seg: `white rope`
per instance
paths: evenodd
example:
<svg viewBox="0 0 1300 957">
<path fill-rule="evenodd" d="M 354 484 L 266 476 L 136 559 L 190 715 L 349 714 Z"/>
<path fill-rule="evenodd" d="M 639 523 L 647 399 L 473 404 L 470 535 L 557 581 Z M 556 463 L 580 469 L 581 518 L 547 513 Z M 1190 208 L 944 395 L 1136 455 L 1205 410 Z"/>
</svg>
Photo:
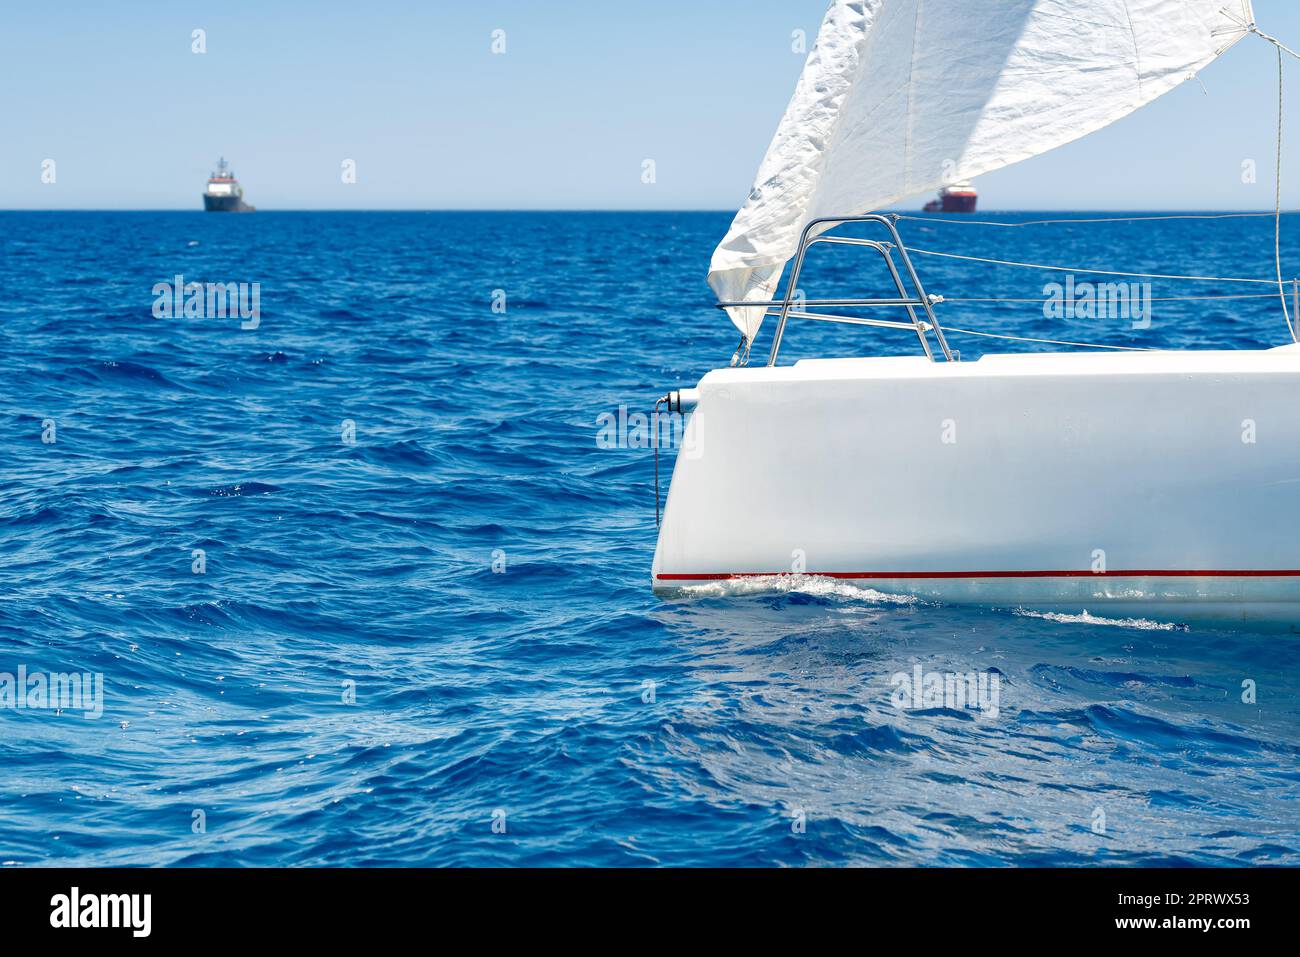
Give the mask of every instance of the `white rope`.
<svg viewBox="0 0 1300 957">
<path fill-rule="evenodd" d="M 1259 30 L 1252 22 L 1248 28 L 1250 32 L 1257 34 L 1263 39 L 1271 43 L 1281 52 L 1283 51 L 1300 60 L 1300 55 L 1276 38 Z"/>
<path fill-rule="evenodd" d="M 1013 336 L 1004 334 L 997 334 L 964 329 L 944 324 L 943 329 L 944 334 L 953 333 L 983 337 L 1016 341 L 1112 350 L 1119 351 L 1166 351 L 1157 348 L 1133 346 L 1120 346 L 1039 338 Z"/>
<path fill-rule="evenodd" d="M 1146 273 L 1114 271 L 1082 267 L 1077 267 L 1010 261 L 961 255 L 922 249 L 906 245 L 907 252 L 911 253 L 992 264 L 1016 266 L 1062 272 L 1089 273 L 1127 277 L 1161 279 L 1251 283 L 1274 284 L 1274 279 L 1265 279 L 1189 275 L 1150 274 Z"/>
</svg>

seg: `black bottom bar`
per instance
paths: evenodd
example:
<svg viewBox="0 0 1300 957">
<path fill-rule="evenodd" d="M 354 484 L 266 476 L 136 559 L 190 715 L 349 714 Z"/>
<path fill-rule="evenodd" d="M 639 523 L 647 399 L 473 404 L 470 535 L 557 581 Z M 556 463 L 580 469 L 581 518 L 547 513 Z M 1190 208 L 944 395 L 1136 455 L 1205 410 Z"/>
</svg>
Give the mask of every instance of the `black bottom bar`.
<svg viewBox="0 0 1300 957">
<path fill-rule="evenodd" d="M 334 945 L 413 933 L 433 944 L 448 932 L 481 934 L 484 941 L 513 935 L 578 939 L 609 934 L 667 945 L 680 940 L 675 929 L 682 919 L 707 925 L 702 936 L 770 943 L 770 935 L 837 930 L 864 942 L 901 931 L 919 943 L 950 939 L 988 946 L 998 935 L 1034 932 L 1040 942 L 1074 942 L 1098 938 L 1183 939 L 1195 934 L 1230 947 L 1257 931 L 1280 933 L 1296 923 L 1296 870 L 874 870 L 696 871 L 198 870 L 29 869 L 0 871 L 0 914 L 7 943 L 40 937 L 55 943 L 148 939 L 168 944 L 270 942 Z"/>
</svg>

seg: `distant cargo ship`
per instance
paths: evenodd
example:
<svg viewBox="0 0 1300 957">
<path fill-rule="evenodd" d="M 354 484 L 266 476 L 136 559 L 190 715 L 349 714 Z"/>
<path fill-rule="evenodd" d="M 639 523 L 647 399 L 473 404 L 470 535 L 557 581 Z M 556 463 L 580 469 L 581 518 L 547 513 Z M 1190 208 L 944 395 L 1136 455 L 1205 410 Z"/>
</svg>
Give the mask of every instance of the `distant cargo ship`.
<svg viewBox="0 0 1300 957">
<path fill-rule="evenodd" d="M 976 208 L 977 198 L 977 192 L 971 183 L 958 183 L 943 188 L 940 192 L 938 198 L 926 203 L 924 207 L 925 212 L 965 213 L 974 212 Z"/>
<path fill-rule="evenodd" d="M 243 202 L 243 191 L 227 162 L 221 157 L 216 171 L 210 177 L 203 197 L 205 210 L 211 212 L 253 212 L 256 208 Z"/>
</svg>

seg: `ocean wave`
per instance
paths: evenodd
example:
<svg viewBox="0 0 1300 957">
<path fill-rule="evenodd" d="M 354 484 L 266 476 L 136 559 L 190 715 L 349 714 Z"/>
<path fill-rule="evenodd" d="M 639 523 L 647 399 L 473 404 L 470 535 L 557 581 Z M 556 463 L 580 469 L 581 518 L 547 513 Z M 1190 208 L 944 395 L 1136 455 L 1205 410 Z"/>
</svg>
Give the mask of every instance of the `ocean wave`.
<svg viewBox="0 0 1300 957">
<path fill-rule="evenodd" d="M 1298 636 L 1255 636 L 1134 619 L 956 607 L 822 577 L 790 575 L 687 585 L 680 600 L 653 596 L 654 464 L 650 450 L 597 448 L 594 414 L 621 404 L 649 411 L 656 397 L 728 361 L 736 338 L 726 319 L 678 309 L 664 322 L 665 304 L 700 301 L 700 270 L 727 226 L 728 214 L 286 213 L 227 218 L 177 213 L 0 213 L 0 280 L 9 372 L 0 405 L 12 426 L 1 461 L 0 674 L 36 669 L 103 674 L 103 717 L 25 709 L 1 713 L 0 862 L 9 865 L 604 865 L 608 866 L 1300 864 Z M 1271 220 L 1225 220 L 1222 246 L 1195 242 L 1205 225 L 1135 224 L 1129 232 L 968 231 L 970 254 L 1015 260 L 1096 262 L 1130 253 L 1232 275 L 1271 271 Z M 263 315 L 256 331 L 230 321 L 153 319 L 151 287 L 184 272 L 261 283 Z M 1276 337 L 1276 301 L 1241 299 L 1228 332 L 1209 313 L 1172 301 L 1137 344 L 1259 346 Z M 951 706 L 900 708 L 893 678 L 998 679 L 997 714 Z M 788 338 L 788 358 L 867 351 L 915 354 L 902 337 L 856 338 L 831 324 L 809 323 Z M 988 330 L 1059 338 L 1041 317 L 969 303 Z M 980 278 L 988 296 L 1023 296 L 1023 276 L 993 267 Z M 940 289 L 967 281 L 960 263 L 926 262 L 925 282 Z M 57 443 L 40 441 L 44 418 L 57 420 Z M 193 810 L 206 810 L 206 834 L 192 832 Z M 661 461 L 661 490 L 671 484 L 672 454 Z M 1103 836 L 1092 829 L 1098 807 L 1111 824 Z M 1284 252 L 1300 221 L 1283 219 Z M 1255 249 L 1258 262 L 1219 261 Z"/>
<path fill-rule="evenodd" d="M 1115 618 L 1093 615 L 1085 610 L 1076 614 L 1037 611 L 1020 608 L 1013 611 L 1015 615 L 1074 625 L 1088 625 L 1118 627 L 1142 630 L 1171 631 L 1185 631 L 1189 627 L 1183 624 L 1155 621 L 1142 618 Z"/>
</svg>

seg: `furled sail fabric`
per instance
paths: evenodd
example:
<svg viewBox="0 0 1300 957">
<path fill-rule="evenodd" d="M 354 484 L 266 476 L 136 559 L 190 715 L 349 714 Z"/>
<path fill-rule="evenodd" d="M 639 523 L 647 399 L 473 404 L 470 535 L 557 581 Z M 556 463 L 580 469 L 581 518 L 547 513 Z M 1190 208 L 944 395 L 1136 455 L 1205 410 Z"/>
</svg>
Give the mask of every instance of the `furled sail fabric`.
<svg viewBox="0 0 1300 957">
<path fill-rule="evenodd" d="M 1249 0 L 832 0 L 792 99 L 760 167 L 754 187 L 712 259 L 708 281 L 721 300 L 770 300 L 807 221 L 822 216 L 856 215 L 1035 156 L 1111 124 L 1190 78 L 1254 27 Z M 735 307 L 727 310 L 738 328 L 752 341 L 765 315 L 762 307 Z"/>
</svg>

